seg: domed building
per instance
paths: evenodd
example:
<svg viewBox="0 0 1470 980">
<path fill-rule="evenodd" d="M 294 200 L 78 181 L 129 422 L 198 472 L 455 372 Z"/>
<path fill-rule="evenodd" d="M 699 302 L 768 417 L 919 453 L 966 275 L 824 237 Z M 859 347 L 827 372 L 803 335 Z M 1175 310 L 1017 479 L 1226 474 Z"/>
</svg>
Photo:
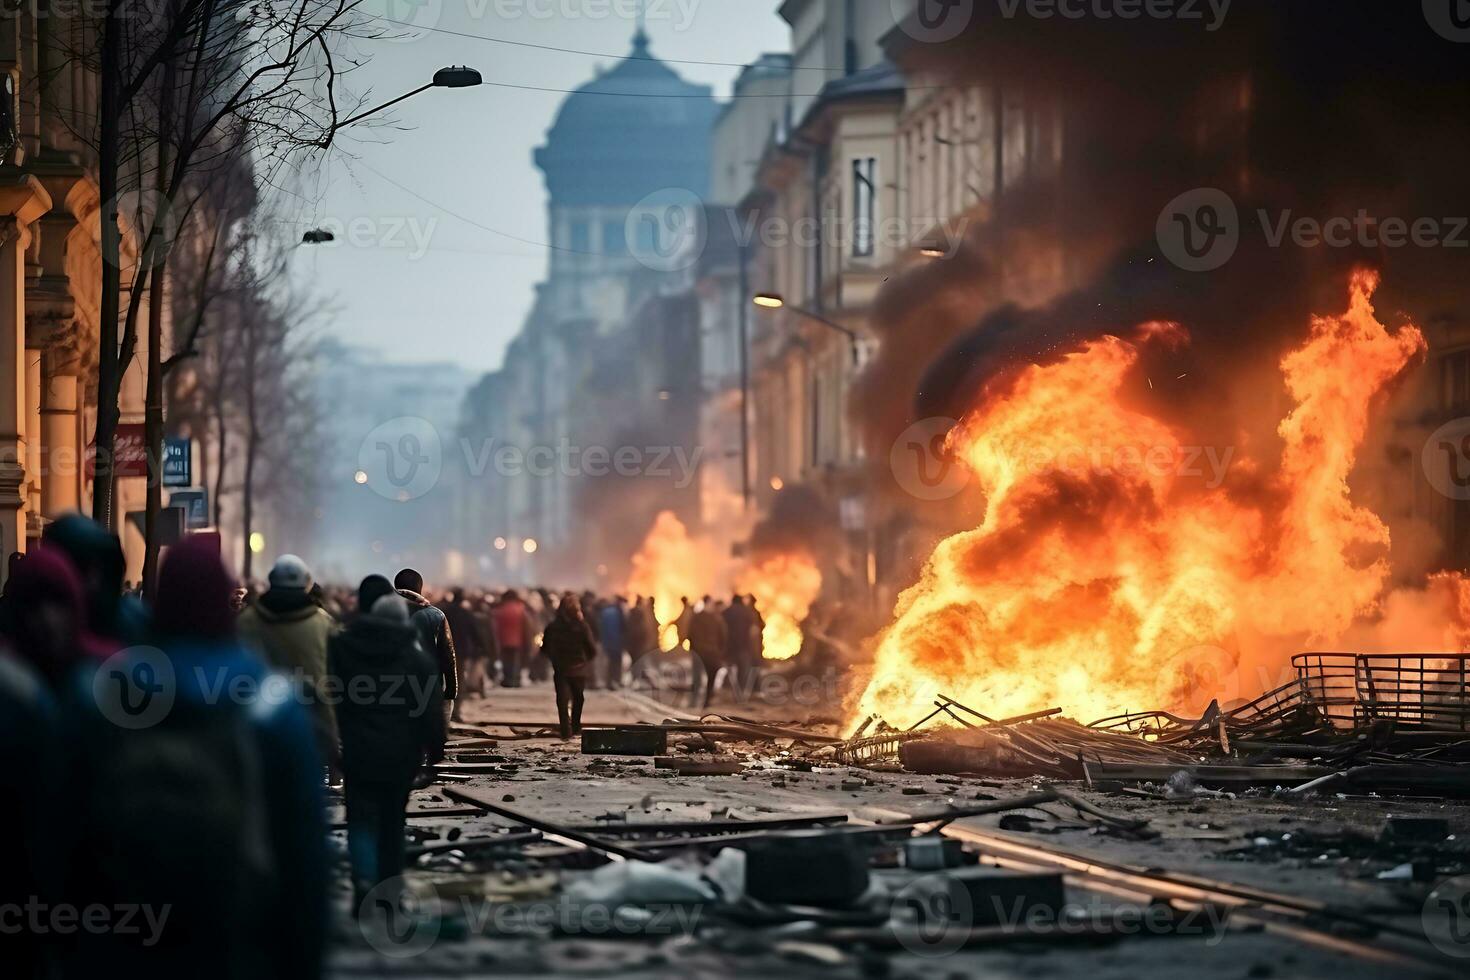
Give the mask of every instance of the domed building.
<svg viewBox="0 0 1470 980">
<path fill-rule="evenodd" d="M 491 572 L 500 581 L 532 580 L 535 573 L 551 569 L 556 551 L 584 533 L 575 518 L 586 475 L 565 464 L 532 472 L 532 452 L 563 446 L 613 446 L 628 435 L 610 427 L 649 404 L 672 411 L 676 403 L 659 401 L 667 373 L 698 364 L 698 316 L 677 299 L 692 282 L 692 263 L 664 262 L 687 230 L 684 220 L 700 220 L 710 184 L 712 132 L 720 108 L 709 87 L 691 83 L 651 54 L 649 38 L 640 26 L 627 57 L 568 96 L 533 159 L 545 178 L 548 195 L 549 268 L 522 330 L 509 347 L 501 370 L 486 377 L 470 395 L 464 409 L 466 432 L 475 441 L 490 438 L 528 453 L 525 472 L 492 472 L 474 485 L 473 502 L 461 519 L 477 539 L 504 541 Z M 659 445 L 684 441 L 661 433 Z"/>
<path fill-rule="evenodd" d="M 549 196 L 548 222 L 552 281 L 568 278 L 626 277 L 648 267 L 638 253 L 650 253 L 659 243 L 647 240 L 663 214 L 631 214 L 633 208 L 653 197 L 655 208 L 664 200 L 690 202 L 707 200 L 711 166 L 711 136 L 719 108 L 709 87 L 688 82 L 651 54 L 648 36 L 639 29 L 629 56 L 567 98 L 533 160 L 544 175 Z M 626 283 L 602 283 L 599 289 L 578 289 L 558 314 L 590 314 L 600 322 L 623 315 Z"/>
</svg>

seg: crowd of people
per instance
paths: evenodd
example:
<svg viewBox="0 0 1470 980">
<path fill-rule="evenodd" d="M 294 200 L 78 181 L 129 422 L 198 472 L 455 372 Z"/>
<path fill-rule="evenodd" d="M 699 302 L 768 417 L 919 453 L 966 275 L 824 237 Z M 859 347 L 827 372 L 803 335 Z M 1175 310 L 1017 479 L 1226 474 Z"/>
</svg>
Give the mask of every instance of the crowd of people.
<svg viewBox="0 0 1470 980">
<path fill-rule="evenodd" d="M 651 598 L 451 589 L 433 603 L 418 571 L 365 578 L 354 592 L 317 583 L 307 562 L 289 554 L 276 560 L 263 589 L 238 588 L 212 535 L 191 536 L 166 552 L 149 605 L 127 586 L 119 539 L 90 519 L 74 514 L 48 525 L 39 548 L 12 557 L 0 608 L 0 749 L 11 763 L 0 771 L 0 835 L 18 856 L 0 888 L 0 956 L 22 977 L 121 975 L 196 976 L 203 962 L 227 963 L 226 976 L 312 977 L 320 975 L 329 878 L 324 807 L 329 789 L 343 792 L 355 907 L 398 880 L 404 865 L 404 824 L 409 795 L 443 754 L 450 724 L 469 700 L 491 697 L 492 689 L 551 683 L 563 739 L 578 736 L 588 687 L 620 688 L 635 679 L 641 656 L 678 642 L 706 667 L 705 704 L 717 674 L 755 676 L 763 624 L 753 598 L 683 600 L 678 616 L 660 630 Z"/>
</svg>

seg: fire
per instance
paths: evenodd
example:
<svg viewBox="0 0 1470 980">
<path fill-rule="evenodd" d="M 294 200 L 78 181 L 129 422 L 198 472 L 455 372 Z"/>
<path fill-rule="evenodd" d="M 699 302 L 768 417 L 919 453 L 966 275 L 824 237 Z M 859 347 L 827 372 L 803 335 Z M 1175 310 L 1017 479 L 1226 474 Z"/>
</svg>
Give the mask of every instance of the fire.
<svg viewBox="0 0 1470 980">
<path fill-rule="evenodd" d="M 661 647 L 667 652 L 678 645 L 677 619 L 682 608 L 681 598 L 695 600 L 707 591 L 709 562 L 700 544 L 690 536 L 684 524 L 672 512 L 664 511 L 658 515 L 640 550 L 632 559 L 632 569 L 627 586 L 628 593 L 653 596 L 655 616 L 659 622 Z"/>
<path fill-rule="evenodd" d="M 1371 302 L 1377 275 L 1362 271 L 1352 277 L 1347 312 L 1313 318 L 1307 340 L 1279 364 L 1293 408 L 1278 428 L 1283 450 L 1274 474 L 1227 446 L 1197 453 L 1188 434 L 1125 403 L 1145 380 L 1132 370 L 1145 346 L 1181 339 L 1177 324 L 1146 324 L 1131 341 L 1110 335 L 1087 343 L 1055 363 L 1026 367 L 1006 386 L 992 386 L 949 437 L 949 448 L 971 471 L 988 504 L 982 525 L 940 542 L 917 583 L 900 597 L 894 621 L 879 638 L 873 675 L 859 703 L 859 718 L 876 712 L 895 725 L 917 721 L 941 691 L 997 718 L 1057 706 L 1086 720 L 1122 711 L 1191 705 L 1221 692 L 1201 689 L 1192 674 L 1202 644 L 1225 654 L 1225 671 L 1246 674 L 1246 660 L 1266 650 L 1277 664 L 1301 642 L 1330 643 L 1380 607 L 1389 577 L 1387 528 L 1374 513 L 1351 502 L 1347 482 L 1370 422 L 1369 405 L 1427 346 L 1412 324 L 1392 333 L 1377 320 Z"/>
<path fill-rule="evenodd" d="M 822 576 L 811 555 L 803 553 L 772 555 L 745 569 L 737 579 L 736 588 L 739 593 L 754 595 L 765 622 L 762 633 L 763 657 L 769 660 L 787 660 L 797 655 L 801 648 L 803 640 L 801 625 L 821 591 Z"/>
</svg>

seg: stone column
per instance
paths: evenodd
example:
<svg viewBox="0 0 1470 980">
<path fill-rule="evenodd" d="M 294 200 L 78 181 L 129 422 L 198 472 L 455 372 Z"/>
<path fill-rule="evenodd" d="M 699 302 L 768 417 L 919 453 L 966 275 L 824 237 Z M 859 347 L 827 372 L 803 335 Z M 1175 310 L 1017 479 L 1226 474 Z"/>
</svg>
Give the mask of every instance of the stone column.
<svg viewBox="0 0 1470 980">
<path fill-rule="evenodd" d="M 43 384 L 40 412 L 40 434 L 45 465 L 40 512 L 46 520 L 53 520 L 67 513 L 80 510 L 82 503 L 83 448 L 79 442 L 80 429 L 79 412 L 79 381 L 76 375 L 54 370 L 48 372 Z"/>
<path fill-rule="evenodd" d="M 28 453 L 25 436 L 26 410 L 25 328 L 23 299 L 24 279 L 24 250 L 15 216 L 0 217 L 0 576 L 8 575 L 8 561 L 3 560 L 11 553 L 25 550 L 26 473 L 25 466 Z"/>
<path fill-rule="evenodd" d="M 25 378 L 25 466 L 27 481 L 25 497 L 26 503 L 27 537 L 36 538 L 40 534 L 41 496 L 44 470 L 42 464 L 42 445 L 40 436 L 41 404 L 41 365 L 43 351 L 27 346 L 24 350 Z"/>
</svg>

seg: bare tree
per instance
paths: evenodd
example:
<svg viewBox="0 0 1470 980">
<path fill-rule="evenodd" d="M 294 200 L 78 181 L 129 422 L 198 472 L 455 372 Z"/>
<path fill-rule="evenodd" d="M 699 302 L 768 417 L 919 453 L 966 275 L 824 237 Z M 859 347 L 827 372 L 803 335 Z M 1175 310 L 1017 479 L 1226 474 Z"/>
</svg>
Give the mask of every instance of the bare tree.
<svg viewBox="0 0 1470 980">
<path fill-rule="evenodd" d="M 186 187 L 224 161 L 244 156 L 262 173 L 272 174 L 302 153 L 329 146 L 344 115 L 359 106 L 341 103 L 340 79 L 360 63 L 351 41 L 377 35 L 372 21 L 358 12 L 363 0 L 295 0 L 288 4 L 234 0 L 108 0 L 96 56 L 102 102 L 96 132 L 77 135 L 97 141 L 101 195 L 103 272 L 98 383 L 97 458 L 93 516 L 113 524 L 113 443 L 119 419 L 121 380 L 137 349 L 140 309 L 153 281 L 161 279 L 171 246 L 190 213 Z M 129 217 L 135 254 L 129 255 L 118 223 Z M 151 458 L 157 466 L 162 428 L 151 426 Z M 119 203 L 130 191 L 142 202 L 129 216 Z M 156 362 L 151 391 L 161 391 L 163 360 Z M 124 274 L 130 278 L 128 309 L 120 309 Z M 92 58 L 92 52 L 73 52 L 74 56 Z"/>
</svg>

